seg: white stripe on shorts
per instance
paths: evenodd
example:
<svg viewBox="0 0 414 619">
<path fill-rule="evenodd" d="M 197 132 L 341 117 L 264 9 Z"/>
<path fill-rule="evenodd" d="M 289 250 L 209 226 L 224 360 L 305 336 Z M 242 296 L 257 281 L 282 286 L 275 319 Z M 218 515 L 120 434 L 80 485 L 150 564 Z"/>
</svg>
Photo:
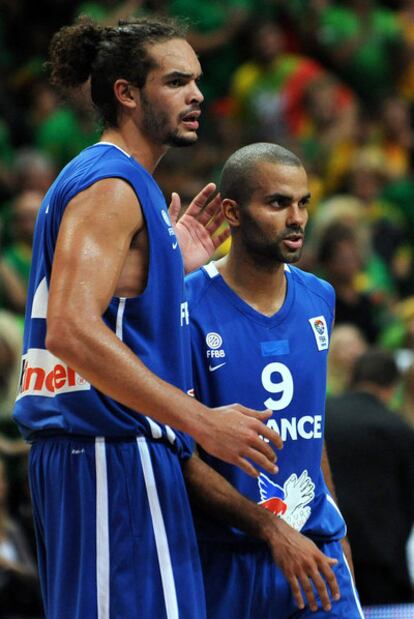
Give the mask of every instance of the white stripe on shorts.
<svg viewBox="0 0 414 619">
<path fill-rule="evenodd" d="M 110 619 L 110 592 L 109 573 L 110 567 L 109 544 L 108 505 L 108 492 L 107 475 L 106 452 L 105 439 L 98 436 L 95 440 L 96 480 L 96 569 L 97 591 L 97 619 Z"/>
<path fill-rule="evenodd" d="M 137 443 L 141 461 L 151 514 L 156 545 L 161 578 L 167 615 L 167 619 L 179 619 L 178 605 L 175 585 L 170 553 L 166 531 L 158 495 L 151 458 L 145 438 L 142 436 L 137 438 Z"/>
<path fill-rule="evenodd" d="M 364 615 L 359 599 L 354 583 L 354 581 L 350 567 L 346 558 L 345 554 L 343 552 L 343 559 L 349 573 L 351 584 L 352 589 L 357 607 L 361 617 L 361 619 L 364 619 Z"/>
</svg>

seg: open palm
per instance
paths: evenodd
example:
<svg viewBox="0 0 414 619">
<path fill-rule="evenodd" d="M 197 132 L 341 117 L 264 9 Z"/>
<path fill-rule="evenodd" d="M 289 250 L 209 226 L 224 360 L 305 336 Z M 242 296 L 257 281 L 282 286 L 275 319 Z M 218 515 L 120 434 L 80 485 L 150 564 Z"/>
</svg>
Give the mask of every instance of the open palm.
<svg viewBox="0 0 414 619">
<path fill-rule="evenodd" d="M 224 216 L 221 207 L 221 195 L 217 194 L 211 198 L 216 189 L 215 183 L 208 183 L 192 201 L 180 218 L 181 200 L 177 193 L 173 193 L 169 209 L 171 222 L 178 240 L 182 255 L 186 273 L 190 272 L 205 264 L 213 255 L 216 250 L 228 237 L 230 233 L 228 229 L 218 233 L 217 232 L 224 220 Z"/>
</svg>

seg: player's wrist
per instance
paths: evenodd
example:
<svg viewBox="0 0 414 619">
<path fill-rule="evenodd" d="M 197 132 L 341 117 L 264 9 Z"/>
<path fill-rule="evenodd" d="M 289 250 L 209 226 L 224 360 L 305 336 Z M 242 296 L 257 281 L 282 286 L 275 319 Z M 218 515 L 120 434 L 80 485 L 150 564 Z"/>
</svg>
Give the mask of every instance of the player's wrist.
<svg viewBox="0 0 414 619">
<path fill-rule="evenodd" d="M 203 445 L 205 440 L 209 435 L 210 420 L 209 419 L 209 408 L 195 400 L 191 400 L 191 408 L 186 416 L 184 431 L 188 434 L 191 435 L 198 444 Z"/>
</svg>

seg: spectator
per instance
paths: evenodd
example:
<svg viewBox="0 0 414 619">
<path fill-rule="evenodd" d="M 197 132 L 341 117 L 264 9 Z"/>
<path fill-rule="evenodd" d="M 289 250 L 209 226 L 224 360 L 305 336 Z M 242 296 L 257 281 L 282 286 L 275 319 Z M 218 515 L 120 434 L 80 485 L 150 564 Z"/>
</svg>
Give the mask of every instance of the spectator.
<svg viewBox="0 0 414 619">
<path fill-rule="evenodd" d="M 355 361 L 367 348 L 367 342 L 359 328 L 352 324 L 343 323 L 335 326 L 331 335 L 330 350 L 328 360 L 327 391 L 328 395 L 339 395 L 345 392 L 349 388 L 351 374 Z"/>
<path fill-rule="evenodd" d="M 388 407 L 395 392 L 400 375 L 392 353 L 379 349 L 371 348 L 356 360 L 352 374 L 350 390 L 341 396 L 329 398 L 327 404 L 326 435 L 327 447 L 340 507 L 347 522 L 350 543 L 352 547 L 356 581 L 362 604 L 369 605 L 411 602 L 413 598 L 407 564 L 406 547 L 414 520 L 414 430 Z"/>
<path fill-rule="evenodd" d="M 285 140 L 297 132 L 303 118 L 304 111 L 303 107 L 306 90 L 314 80 L 325 73 L 323 67 L 313 59 L 287 50 L 284 32 L 276 23 L 267 21 L 256 24 L 251 28 L 249 46 L 251 58 L 239 66 L 232 76 L 230 92 L 234 105 L 234 115 L 245 127 L 245 133 L 248 138 L 261 139 L 269 141 Z"/>
<path fill-rule="evenodd" d="M 379 6 L 375 0 L 349 0 L 345 2 L 329 2 L 319 12 L 316 33 L 317 42 L 327 61 L 360 95 L 368 106 L 374 107 L 380 99 L 394 90 L 401 69 L 404 46 L 402 31 L 396 15 L 392 10 Z"/>
<path fill-rule="evenodd" d="M 16 303 L 12 309 L 20 313 L 24 313 L 24 306 L 30 271 L 32 252 L 32 246 L 34 230 L 37 214 L 43 197 L 43 193 L 36 191 L 23 191 L 13 200 L 11 215 L 12 234 L 13 242 L 5 248 L 2 262 L 5 268 L 9 270 L 17 281 L 24 292 L 24 298 L 19 300 L 19 304 Z"/>
<path fill-rule="evenodd" d="M 378 308 L 370 295 L 358 289 L 356 279 L 362 268 L 362 249 L 359 244 L 356 234 L 350 226 L 338 222 L 334 222 L 326 227 L 319 243 L 317 259 L 325 278 L 334 286 L 336 294 L 335 324 L 348 323 L 352 324 L 359 328 L 369 343 L 375 343 L 380 331 L 380 325 L 378 321 Z"/>
<path fill-rule="evenodd" d="M 39 616 L 40 618 L 41 610 L 38 579 L 34 559 L 31 555 L 28 543 L 20 526 L 9 514 L 7 504 L 8 481 L 4 462 L 0 459 L 0 585 L 1 619 L 16 619 Z"/>
</svg>

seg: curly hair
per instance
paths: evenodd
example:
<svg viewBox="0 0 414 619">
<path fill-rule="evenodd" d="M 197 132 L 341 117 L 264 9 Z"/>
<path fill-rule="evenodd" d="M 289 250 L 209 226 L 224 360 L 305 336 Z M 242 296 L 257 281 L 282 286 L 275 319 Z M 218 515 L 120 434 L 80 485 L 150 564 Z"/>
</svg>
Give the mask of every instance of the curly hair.
<svg viewBox="0 0 414 619">
<path fill-rule="evenodd" d="M 117 126 L 117 105 L 113 90 L 113 84 L 117 79 L 124 78 L 140 88 L 144 87 L 149 71 L 156 66 L 148 50 L 151 45 L 177 38 L 186 38 L 186 26 L 172 19 L 166 18 L 146 17 L 122 21 L 115 27 L 107 27 L 101 26 L 89 18 L 81 16 L 74 25 L 62 27 L 52 38 L 49 50 L 50 60 L 47 64 L 51 70 L 50 80 L 52 84 L 64 90 L 75 88 L 90 80 L 91 99 L 106 126 Z"/>
</svg>

